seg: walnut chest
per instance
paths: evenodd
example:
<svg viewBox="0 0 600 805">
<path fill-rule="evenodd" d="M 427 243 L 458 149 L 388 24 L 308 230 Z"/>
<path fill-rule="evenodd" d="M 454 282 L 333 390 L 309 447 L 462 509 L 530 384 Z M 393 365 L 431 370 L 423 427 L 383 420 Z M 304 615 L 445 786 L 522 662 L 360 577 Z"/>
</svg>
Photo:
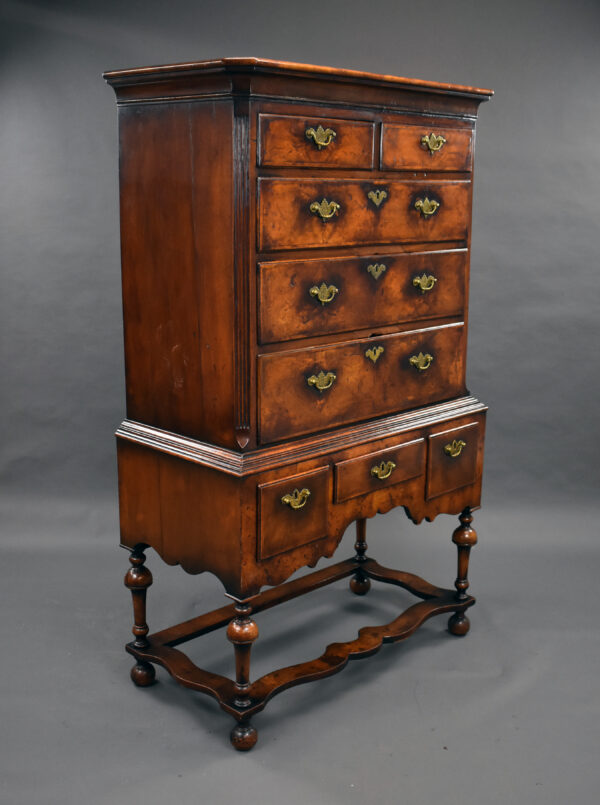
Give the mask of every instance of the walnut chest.
<svg viewBox="0 0 600 805">
<path fill-rule="evenodd" d="M 354 592 L 366 593 L 372 577 L 411 589 L 433 613 L 454 611 L 454 634 L 467 631 L 467 552 L 476 539 L 470 513 L 480 502 L 486 408 L 466 388 L 467 318 L 475 121 L 479 104 L 492 94 L 488 90 L 265 60 L 237 58 L 105 73 L 116 93 L 119 110 L 121 234 L 127 404 L 127 418 L 117 431 L 121 541 L 133 553 L 127 582 L 136 603 L 135 641 L 127 647 L 137 659 L 137 684 L 153 681 L 152 661 L 163 665 L 184 684 L 211 694 L 239 721 L 234 746 L 246 749 L 255 733 L 248 720 L 275 690 L 248 681 L 251 613 L 275 603 L 273 585 L 284 600 L 333 580 L 322 570 L 301 591 L 285 580 L 297 570 L 332 555 L 349 523 L 358 521 L 357 556 L 334 567 L 353 577 Z M 150 545 L 168 564 L 180 564 L 188 573 L 214 572 L 236 603 L 217 611 L 237 651 L 236 680 L 208 684 L 201 669 L 183 671 L 172 634 L 148 637 L 142 603 L 150 578 L 142 551 Z M 445 591 L 397 571 L 387 571 L 366 557 L 364 520 L 401 505 L 414 523 L 444 513 L 462 515 L 454 538 L 460 550 L 456 590 Z M 175 642 L 202 634 L 209 621 L 204 620 Z"/>
</svg>

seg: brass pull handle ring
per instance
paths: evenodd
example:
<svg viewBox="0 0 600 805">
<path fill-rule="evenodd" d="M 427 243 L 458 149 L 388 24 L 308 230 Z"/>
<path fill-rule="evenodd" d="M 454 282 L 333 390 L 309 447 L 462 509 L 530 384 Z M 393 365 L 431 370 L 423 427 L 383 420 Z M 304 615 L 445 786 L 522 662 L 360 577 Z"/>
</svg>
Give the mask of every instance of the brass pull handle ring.
<svg viewBox="0 0 600 805">
<path fill-rule="evenodd" d="M 417 199 L 414 204 L 414 208 L 422 214 L 425 218 L 433 216 L 438 210 L 440 206 L 440 202 L 434 199 L 430 200 L 427 196 L 423 199 Z"/>
<path fill-rule="evenodd" d="M 331 388 L 336 379 L 336 374 L 330 371 L 326 372 L 326 373 L 321 370 L 318 375 L 312 375 L 307 378 L 307 385 L 314 387 L 321 393 L 326 390 Z"/>
<path fill-rule="evenodd" d="M 378 465 L 376 465 L 371 468 L 371 475 L 381 480 L 389 478 L 396 467 L 396 465 L 393 461 L 389 461 L 385 462 L 383 461 Z"/>
<path fill-rule="evenodd" d="M 329 128 L 324 129 L 322 125 L 318 124 L 316 130 L 312 127 L 306 129 L 305 134 L 306 138 L 313 141 L 317 148 L 320 150 L 329 146 L 338 134 L 333 129 Z"/>
<path fill-rule="evenodd" d="M 451 443 L 444 445 L 444 452 L 452 458 L 456 458 L 460 456 L 463 450 L 466 446 L 466 442 L 463 440 L 458 440 L 454 439 Z"/>
<path fill-rule="evenodd" d="M 420 141 L 422 147 L 428 149 L 431 155 L 441 150 L 447 141 L 442 135 L 437 135 L 432 132 L 428 135 L 423 135 Z"/>
<path fill-rule="evenodd" d="M 320 202 L 316 201 L 312 202 L 309 208 L 312 213 L 319 216 L 323 221 L 328 220 L 338 215 L 339 210 L 341 209 L 341 205 L 335 201 L 329 201 L 324 197 Z"/>
<path fill-rule="evenodd" d="M 413 286 L 420 289 L 423 294 L 428 291 L 432 290 L 437 280 L 435 276 L 424 273 L 420 276 L 415 276 L 412 281 Z"/>
<path fill-rule="evenodd" d="M 309 289 L 309 294 L 317 299 L 323 306 L 332 302 L 339 290 L 335 285 L 328 285 L 324 282 L 319 286 L 315 285 Z"/>
<path fill-rule="evenodd" d="M 428 353 L 424 354 L 421 351 L 418 355 L 414 355 L 410 357 L 409 361 L 410 365 L 416 368 L 419 372 L 425 371 L 429 369 L 434 359 L 432 355 Z"/>
<path fill-rule="evenodd" d="M 282 504 L 290 506 L 294 511 L 304 507 L 311 493 L 309 489 L 305 488 L 298 490 L 297 488 L 291 493 L 285 494 L 281 499 Z"/>
</svg>

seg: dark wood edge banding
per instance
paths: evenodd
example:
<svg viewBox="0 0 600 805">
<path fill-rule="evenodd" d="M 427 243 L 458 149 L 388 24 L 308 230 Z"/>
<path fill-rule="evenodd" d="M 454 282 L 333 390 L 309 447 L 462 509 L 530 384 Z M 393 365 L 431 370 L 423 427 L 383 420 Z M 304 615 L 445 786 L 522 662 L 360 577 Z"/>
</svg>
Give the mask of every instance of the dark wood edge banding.
<svg viewBox="0 0 600 805">
<path fill-rule="evenodd" d="M 488 407 L 472 396 L 468 396 L 446 402 L 340 429 L 316 436 L 307 437 L 296 442 L 262 448 L 243 453 L 209 444 L 131 420 L 124 420 L 116 432 L 116 438 L 143 445 L 150 448 L 239 477 L 258 472 L 265 469 L 284 465 L 315 457 L 327 452 L 347 449 L 375 439 L 379 440 L 421 427 L 439 424 L 450 418 L 456 418 L 486 411 Z"/>
</svg>

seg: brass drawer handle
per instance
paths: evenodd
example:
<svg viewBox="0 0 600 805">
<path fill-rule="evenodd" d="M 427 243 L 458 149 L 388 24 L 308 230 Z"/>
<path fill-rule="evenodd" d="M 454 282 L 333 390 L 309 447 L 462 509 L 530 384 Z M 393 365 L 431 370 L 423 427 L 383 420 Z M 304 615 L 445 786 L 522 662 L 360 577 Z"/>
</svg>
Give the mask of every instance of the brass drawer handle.
<svg viewBox="0 0 600 805">
<path fill-rule="evenodd" d="M 378 280 L 381 275 L 387 270 L 387 266 L 383 264 L 371 264 L 367 266 L 367 272 L 371 274 L 375 280 Z"/>
<path fill-rule="evenodd" d="M 443 136 L 434 134 L 432 131 L 429 135 L 423 135 L 421 138 L 421 143 L 422 147 L 428 149 L 431 155 L 436 152 L 440 152 L 447 141 Z"/>
<path fill-rule="evenodd" d="M 450 443 L 444 446 L 444 452 L 452 458 L 456 458 L 460 456 L 462 452 L 463 448 L 467 446 L 465 441 L 455 439 Z"/>
<path fill-rule="evenodd" d="M 292 493 L 285 494 L 281 499 L 282 504 L 290 506 L 294 511 L 304 507 L 311 493 L 309 489 L 305 488 L 299 491 L 296 487 Z"/>
<path fill-rule="evenodd" d="M 312 297 L 316 297 L 323 306 L 332 302 L 339 290 L 335 285 L 328 285 L 324 282 L 319 286 L 316 285 L 310 288 L 309 292 Z"/>
<path fill-rule="evenodd" d="M 385 351 L 383 346 L 380 345 L 375 347 L 370 348 L 365 351 L 365 356 L 370 359 L 375 364 L 379 358 Z"/>
<path fill-rule="evenodd" d="M 383 202 L 387 198 L 388 194 L 386 190 L 378 189 L 369 191 L 367 195 L 370 200 L 374 203 L 377 208 L 379 208 Z"/>
<path fill-rule="evenodd" d="M 306 129 L 305 134 L 306 138 L 313 141 L 319 150 L 330 145 L 337 135 L 334 129 L 328 128 L 324 129 L 323 126 L 319 124 L 316 130 L 312 127 Z"/>
<path fill-rule="evenodd" d="M 371 475 L 381 480 L 389 478 L 396 467 L 396 465 L 393 461 L 389 461 L 385 462 L 383 461 L 378 465 L 376 465 L 371 468 Z"/>
<path fill-rule="evenodd" d="M 331 388 L 336 379 L 336 374 L 330 371 L 326 373 L 321 370 L 318 375 L 312 375 L 307 378 L 307 385 L 316 387 L 320 393 L 327 389 Z"/>
<path fill-rule="evenodd" d="M 428 291 L 432 290 L 437 280 L 435 276 L 424 273 L 420 276 L 415 276 L 412 281 L 413 286 L 420 289 L 423 294 Z"/>
<path fill-rule="evenodd" d="M 414 208 L 418 211 L 420 211 L 423 217 L 429 217 L 434 215 L 438 210 L 440 206 L 440 202 L 435 199 L 431 200 L 427 197 L 424 199 L 417 199 L 414 204 Z"/>
<path fill-rule="evenodd" d="M 410 365 L 416 368 L 419 372 L 426 371 L 430 367 L 434 359 L 432 355 L 428 353 L 424 354 L 421 352 L 415 356 L 411 356 L 409 360 Z"/>
<path fill-rule="evenodd" d="M 321 202 L 315 201 L 311 203 L 309 208 L 312 213 L 320 216 L 323 221 L 328 220 L 338 215 L 339 210 L 341 209 L 341 205 L 335 201 L 329 201 L 324 197 Z"/>
</svg>

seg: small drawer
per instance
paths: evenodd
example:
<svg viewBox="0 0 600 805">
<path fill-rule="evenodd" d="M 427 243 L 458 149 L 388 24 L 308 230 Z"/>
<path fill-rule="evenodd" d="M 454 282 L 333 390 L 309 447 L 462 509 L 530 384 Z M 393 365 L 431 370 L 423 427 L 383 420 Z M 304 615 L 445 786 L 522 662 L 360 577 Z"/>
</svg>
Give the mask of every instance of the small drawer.
<svg viewBox="0 0 600 805">
<path fill-rule="evenodd" d="M 260 300 L 259 339 L 263 344 L 300 338 L 369 328 L 373 329 L 402 322 L 462 315 L 464 311 L 466 268 L 469 253 L 464 249 L 452 251 L 354 257 L 264 262 L 259 264 L 259 296 Z"/>
<path fill-rule="evenodd" d="M 372 244 L 443 241 L 462 241 L 467 239 L 470 219 L 471 185 L 470 180 L 399 181 L 361 181 L 337 179 L 260 178 L 259 182 L 258 249 L 263 252 L 285 249 L 331 247 Z"/>
<path fill-rule="evenodd" d="M 334 467 L 335 473 L 335 501 L 341 502 L 357 496 L 376 491 L 422 475 L 425 468 L 425 439 L 419 439 L 387 449 L 336 463 Z"/>
<path fill-rule="evenodd" d="M 381 170 L 438 171 L 471 171 L 473 147 L 472 148 L 473 133 L 471 129 L 463 128 L 448 128 L 440 127 L 433 123 L 422 125 L 409 125 L 383 124 L 381 136 Z"/>
<path fill-rule="evenodd" d="M 327 518 L 328 502 L 331 498 L 331 475 L 329 467 L 323 467 L 309 472 L 258 485 L 258 515 L 259 519 L 258 536 L 258 560 L 264 560 L 327 536 Z"/>
<path fill-rule="evenodd" d="M 465 329 L 461 323 L 390 335 L 356 340 L 325 347 L 300 349 L 264 355 L 258 358 L 259 390 L 259 426 L 261 443 L 267 443 L 389 414 L 456 397 L 465 393 L 464 361 L 465 353 Z"/>
<path fill-rule="evenodd" d="M 481 472 L 482 455 L 481 430 L 478 423 L 472 423 L 462 427 L 444 431 L 429 436 L 429 449 L 426 492 L 428 500 L 471 484 L 475 482 Z"/>
<path fill-rule="evenodd" d="M 374 123 L 333 118 L 325 118 L 264 114 L 259 114 L 259 134 L 258 165 L 272 167 L 284 167 L 288 166 L 309 167 L 327 166 L 341 168 L 373 169 Z"/>
</svg>

